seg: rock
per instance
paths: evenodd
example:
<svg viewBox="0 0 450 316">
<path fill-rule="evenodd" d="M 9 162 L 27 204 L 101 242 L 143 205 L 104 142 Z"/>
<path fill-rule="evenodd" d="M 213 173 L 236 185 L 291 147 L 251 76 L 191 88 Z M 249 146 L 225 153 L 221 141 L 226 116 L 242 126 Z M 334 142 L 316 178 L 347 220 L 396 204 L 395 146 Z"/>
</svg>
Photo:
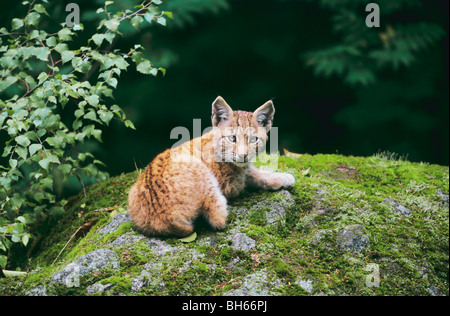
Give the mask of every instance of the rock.
<svg viewBox="0 0 450 316">
<path fill-rule="evenodd" d="M 286 214 L 286 209 L 287 209 L 294 206 L 295 202 L 290 192 L 286 190 L 282 190 L 278 192 L 278 194 L 282 200 L 280 201 L 270 201 L 272 202 L 268 204 L 271 209 L 272 210 L 266 213 L 267 220 L 267 224 L 271 225 L 284 219 L 284 218 Z"/>
<path fill-rule="evenodd" d="M 216 235 L 202 235 L 204 236 L 199 236 L 196 242 L 200 245 L 214 247 L 218 244 L 219 244 L 219 241 Z"/>
<path fill-rule="evenodd" d="M 311 280 L 307 280 L 299 279 L 295 281 L 295 284 L 299 285 L 301 287 L 306 291 L 309 293 L 312 293 L 313 291 L 313 282 Z"/>
<path fill-rule="evenodd" d="M 449 196 L 448 194 L 444 194 L 443 192 L 439 190 L 439 191 L 436 192 L 437 195 L 441 197 L 442 201 L 442 207 L 447 208 L 449 208 Z"/>
<path fill-rule="evenodd" d="M 26 296 L 47 296 L 47 290 L 46 286 L 42 285 L 40 285 L 30 290 L 25 293 Z"/>
<path fill-rule="evenodd" d="M 351 157 L 345 165 L 359 166 L 357 170 L 345 167 L 333 172 L 348 178 L 330 176 L 336 166 L 344 164 L 346 157 L 320 156 L 299 161 L 281 157 L 281 168 L 291 167 L 299 177 L 294 189 L 271 192 L 249 190 L 229 202 L 227 225 L 222 229 L 214 229 L 205 221 L 200 219 L 194 223 L 197 238 L 189 243 L 181 242 L 177 236 L 146 236 L 137 230 L 129 215 L 119 213 L 112 219 L 104 212 L 92 211 L 101 207 L 109 209 L 126 208 L 127 191 L 136 180 L 138 171 L 102 182 L 69 201 L 60 221 L 48 235 L 42 238 L 23 271 L 27 271 L 27 278 L 0 278 L 0 295 L 35 295 L 39 296 L 82 295 L 164 295 L 216 295 L 367 295 L 448 295 L 448 278 L 445 272 L 448 264 L 448 208 L 444 208 L 448 200 L 447 187 L 448 167 L 423 166 L 402 162 L 402 168 L 395 167 L 395 162 L 383 161 L 383 166 L 378 166 L 378 160 Z M 382 290 L 368 287 L 365 282 L 369 272 L 362 269 L 369 263 L 378 264 Z M 431 176 L 408 184 L 410 168 L 416 174 L 426 173 Z M 315 167 L 307 177 L 297 173 L 309 165 Z M 96 223 L 90 231 L 76 230 L 86 223 Z M 388 180 L 380 184 L 377 174 Z M 104 194 L 101 204 L 97 199 L 99 194 Z M 59 262 L 56 266 L 52 264 L 56 256 Z"/>
<path fill-rule="evenodd" d="M 349 225 L 351 226 L 346 226 L 344 230 L 339 231 L 337 235 L 337 239 L 338 245 L 340 249 L 345 250 L 351 251 L 360 252 L 368 247 L 369 247 L 369 239 L 364 233 L 364 225 Z"/>
<path fill-rule="evenodd" d="M 440 292 L 435 286 L 429 286 L 427 289 L 429 293 L 433 296 L 446 296 Z"/>
<path fill-rule="evenodd" d="M 113 286 L 113 285 L 109 283 L 105 285 L 104 285 L 100 283 L 96 283 L 92 285 L 87 287 L 86 289 L 86 293 L 89 294 L 98 294 L 102 293 L 107 290 L 111 289 Z"/>
<path fill-rule="evenodd" d="M 223 294 L 225 296 L 269 296 L 280 295 L 272 290 L 283 286 L 282 282 L 274 277 L 268 273 L 266 269 L 264 269 L 246 276 L 243 280 L 243 285 L 241 288 L 229 291 Z"/>
<path fill-rule="evenodd" d="M 285 222 L 286 216 L 286 211 L 294 206 L 295 206 L 295 201 L 289 191 L 285 190 L 281 190 L 277 192 L 272 192 L 268 195 L 258 197 L 256 194 L 247 206 L 237 205 L 230 205 L 228 208 L 229 214 L 235 214 L 238 220 L 244 227 L 250 222 L 249 218 L 256 214 L 257 217 L 261 216 L 258 224 L 263 225 L 273 225 Z"/>
<path fill-rule="evenodd" d="M 109 244 L 114 245 L 116 245 L 124 247 L 131 247 L 132 245 L 133 244 L 141 240 L 145 239 L 146 238 L 142 235 L 137 235 L 133 232 L 131 232 L 120 236 L 117 238 L 111 243 Z"/>
<path fill-rule="evenodd" d="M 86 275 L 104 268 L 117 269 L 119 268 L 119 258 L 117 254 L 113 251 L 109 249 L 98 249 L 78 258 L 75 262 L 69 264 L 60 271 L 52 276 L 52 280 L 51 283 L 60 283 L 70 287 L 72 286 L 76 286 L 79 281 L 79 277 Z"/>
<path fill-rule="evenodd" d="M 129 214 L 117 214 L 110 222 L 99 230 L 99 234 L 104 235 L 111 233 L 115 231 L 119 228 L 120 225 L 127 222 L 132 222 L 132 220 Z"/>
<path fill-rule="evenodd" d="M 254 240 L 243 233 L 235 233 L 235 234 L 228 236 L 227 235 L 227 239 L 232 241 L 232 245 L 231 246 L 233 249 L 240 250 L 247 252 L 248 252 L 254 248 L 256 243 L 255 244 L 255 240 Z"/>
<path fill-rule="evenodd" d="M 411 211 L 402 205 L 397 201 L 393 199 L 384 199 L 384 202 L 386 202 L 392 205 L 394 209 L 395 212 L 400 214 L 404 216 L 411 216 Z"/>
<path fill-rule="evenodd" d="M 147 238 L 146 243 L 148 245 L 152 252 L 159 256 L 163 256 L 164 255 L 168 252 L 172 252 L 172 253 L 176 252 L 176 248 L 171 246 L 164 241 L 160 239 L 156 238 Z"/>
<path fill-rule="evenodd" d="M 136 293 L 142 289 L 142 288 L 147 287 L 150 283 L 151 275 L 149 271 L 143 270 L 138 278 L 133 279 L 131 280 L 132 284 L 131 288 L 131 292 Z"/>
<path fill-rule="evenodd" d="M 332 234 L 332 230 L 326 229 L 325 230 L 321 230 L 316 233 L 310 240 L 309 242 L 314 244 L 317 245 L 322 244 L 323 239 L 327 236 L 333 235 Z M 330 248 L 329 246 L 328 248 Z"/>
</svg>

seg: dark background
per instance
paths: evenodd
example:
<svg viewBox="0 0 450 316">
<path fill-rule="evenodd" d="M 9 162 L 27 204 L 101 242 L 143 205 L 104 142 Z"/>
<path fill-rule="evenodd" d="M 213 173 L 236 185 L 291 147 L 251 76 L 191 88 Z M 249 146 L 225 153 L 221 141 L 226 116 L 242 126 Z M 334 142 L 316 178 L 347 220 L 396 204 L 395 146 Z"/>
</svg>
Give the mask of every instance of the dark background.
<svg viewBox="0 0 450 316">
<path fill-rule="evenodd" d="M 338 75 L 326 77 L 316 75 L 303 58 L 305 53 L 325 47 L 340 40 L 341 36 L 333 31 L 332 10 L 321 4 L 328 1 L 276 0 L 218 0 L 190 1 L 166 0 L 165 7 L 174 12 L 175 21 L 169 20 L 167 27 L 149 26 L 138 32 L 129 28 L 124 30 L 124 36 L 114 48 L 128 49 L 138 42 L 145 47 L 147 56 L 154 64 L 167 68 L 166 76 L 146 76 L 138 73 L 133 65 L 120 78 L 114 102 L 122 107 L 136 126 L 136 131 L 125 127 L 122 123 L 114 122 L 103 131 L 103 143 L 92 142 L 84 146 L 107 165 L 106 170 L 112 175 L 133 171 L 136 167 L 144 167 L 156 154 L 176 143 L 169 136 L 173 127 L 182 126 L 192 130 L 193 118 L 202 118 L 202 129 L 210 125 L 211 103 L 219 95 L 223 96 L 234 109 L 252 111 L 269 99 L 273 99 L 276 109 L 275 126 L 279 127 L 279 139 L 280 151 L 284 148 L 296 153 L 336 153 L 347 155 L 369 156 L 380 151 L 390 151 L 406 157 L 411 161 L 421 161 L 445 165 L 449 164 L 448 72 L 448 1 L 422 1 L 422 6 L 400 10 L 390 16 L 391 20 L 401 23 L 426 21 L 436 23 L 447 33 L 438 43 L 416 53 L 413 63 L 395 69 L 387 68 L 377 73 L 376 81 L 367 85 L 349 85 Z M 95 11 L 104 1 L 78 1 L 82 12 L 81 20 L 87 33 L 97 20 Z M 2 25 L 14 17 L 24 8 L 15 1 L 1 1 L 0 7 Z M 63 21 L 65 1 L 56 1 L 52 18 Z M 382 18 L 380 32 L 386 29 Z M 85 45 L 85 39 L 79 37 L 80 45 Z M 362 11 L 361 18 L 365 19 L 366 12 Z M 115 1 L 126 4 L 134 1 Z"/>
</svg>

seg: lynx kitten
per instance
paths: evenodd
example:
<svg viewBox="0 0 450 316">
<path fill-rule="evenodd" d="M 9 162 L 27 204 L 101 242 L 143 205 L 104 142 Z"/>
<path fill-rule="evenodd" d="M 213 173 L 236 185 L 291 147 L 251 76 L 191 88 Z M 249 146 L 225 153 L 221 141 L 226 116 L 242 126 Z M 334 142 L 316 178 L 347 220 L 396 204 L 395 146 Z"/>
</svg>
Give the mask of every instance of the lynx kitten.
<svg viewBox="0 0 450 316">
<path fill-rule="evenodd" d="M 147 167 L 129 191 L 129 212 L 136 225 L 143 233 L 153 235 L 168 235 L 187 236 L 193 233 L 193 221 L 202 214 L 214 228 L 221 229 L 226 225 L 227 211 L 227 198 L 237 197 L 247 187 L 274 190 L 291 187 L 296 182 L 292 175 L 284 173 L 272 173 L 258 170 L 251 163 L 259 153 L 265 151 L 265 144 L 268 138 L 267 133 L 271 128 L 275 110 L 272 101 L 268 101 L 254 112 L 233 111 L 223 98 L 219 96 L 212 104 L 212 120 L 213 130 L 182 145 L 165 151 L 158 155 Z"/>
</svg>

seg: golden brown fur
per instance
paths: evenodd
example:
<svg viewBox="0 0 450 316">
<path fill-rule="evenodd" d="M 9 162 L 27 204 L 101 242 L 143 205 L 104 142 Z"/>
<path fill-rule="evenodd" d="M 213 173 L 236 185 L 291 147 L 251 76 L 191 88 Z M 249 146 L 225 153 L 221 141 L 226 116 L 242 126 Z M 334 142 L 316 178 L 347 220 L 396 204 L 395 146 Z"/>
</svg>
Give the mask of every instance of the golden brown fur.
<svg viewBox="0 0 450 316">
<path fill-rule="evenodd" d="M 269 101 L 252 113 L 232 110 L 223 98 L 219 97 L 214 101 L 212 118 L 213 130 L 176 148 L 169 149 L 158 155 L 147 167 L 129 191 L 129 212 L 137 227 L 144 233 L 151 235 L 169 235 L 188 236 L 194 231 L 193 222 L 199 215 L 203 215 L 214 228 L 221 229 L 226 225 L 227 209 L 227 198 L 237 197 L 248 186 L 271 190 L 292 186 L 295 181 L 291 174 L 263 172 L 253 167 L 250 161 L 264 150 L 268 132 L 272 125 L 274 112 L 273 102 Z"/>
</svg>

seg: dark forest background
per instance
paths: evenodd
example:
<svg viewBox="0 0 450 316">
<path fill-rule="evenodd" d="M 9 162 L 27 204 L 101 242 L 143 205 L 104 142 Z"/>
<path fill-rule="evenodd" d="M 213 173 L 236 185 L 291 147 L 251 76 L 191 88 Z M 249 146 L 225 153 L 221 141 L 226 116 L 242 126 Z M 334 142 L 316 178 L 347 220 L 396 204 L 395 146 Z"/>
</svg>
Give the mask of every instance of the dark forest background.
<svg viewBox="0 0 450 316">
<path fill-rule="evenodd" d="M 244 0 L 165 0 L 163 7 L 174 14 L 174 20 L 167 20 L 167 27 L 153 25 L 142 28 L 139 32 L 130 27 L 123 30 L 124 38 L 118 41 L 115 48 L 128 47 L 138 43 L 144 46 L 146 55 L 155 65 L 167 68 L 166 76 L 144 76 L 131 67 L 122 74 L 115 96 L 115 102 L 123 108 L 137 130 L 127 128 L 118 121 L 104 129 L 102 144 L 94 140 L 85 144 L 86 149 L 106 164 L 106 171 L 114 175 L 144 167 L 155 155 L 177 142 L 168 136 L 174 127 L 184 126 L 191 130 L 194 117 L 202 119 L 203 129 L 210 125 L 211 102 L 219 95 L 223 96 L 234 109 L 252 111 L 269 99 L 273 99 L 276 107 L 275 126 L 279 127 L 280 152 L 283 148 L 296 153 L 337 153 L 346 155 L 369 156 L 380 151 L 394 152 L 410 160 L 449 165 L 448 42 L 448 1 L 379 1 L 382 16 L 380 29 L 357 28 L 366 18 L 363 1 Z M 57 1 L 51 17 L 60 24 L 65 18 L 64 6 L 69 2 L 77 2 L 81 9 L 81 20 L 86 30 L 98 20 L 96 10 L 104 1 L 81 0 L 77 1 Z M 0 1 L 0 22 L 6 24 L 24 8 L 15 1 Z M 408 39 L 408 29 L 412 47 L 388 56 L 389 36 L 393 47 L 401 47 L 395 41 L 403 35 Z M 116 0 L 116 5 L 125 7 L 138 1 Z M 357 41 L 363 56 L 349 48 L 352 42 Z M 411 30 L 404 25 L 416 25 L 420 31 Z M 352 65 L 359 65 L 356 71 Z"/>
</svg>

